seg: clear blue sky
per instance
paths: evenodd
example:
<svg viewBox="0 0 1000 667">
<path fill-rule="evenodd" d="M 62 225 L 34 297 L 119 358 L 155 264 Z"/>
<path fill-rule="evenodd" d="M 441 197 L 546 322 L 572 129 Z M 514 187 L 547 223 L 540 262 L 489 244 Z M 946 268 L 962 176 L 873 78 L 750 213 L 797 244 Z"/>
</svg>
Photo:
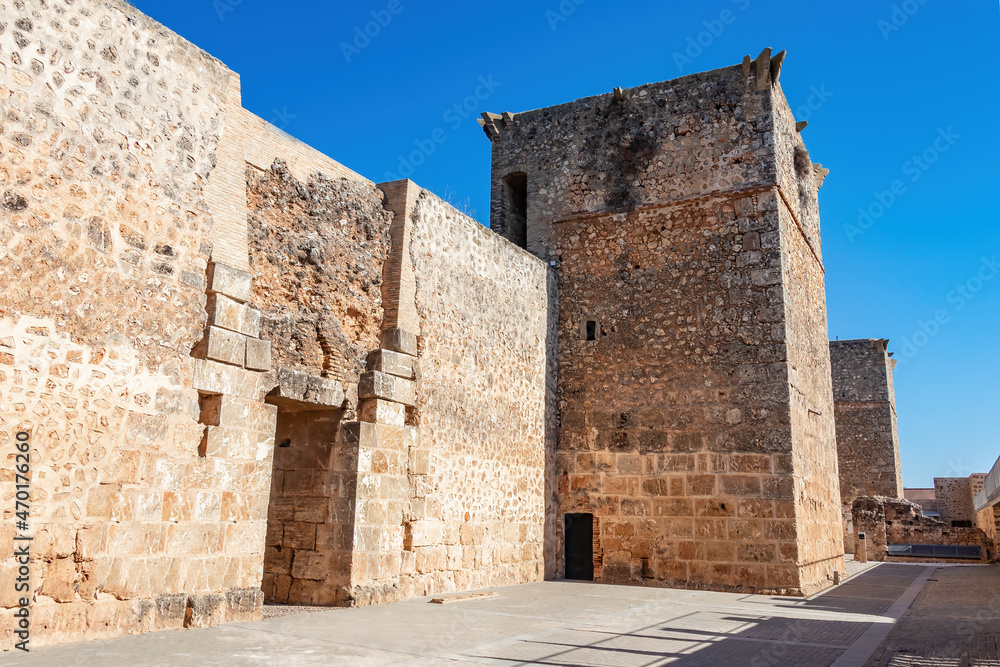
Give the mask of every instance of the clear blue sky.
<svg viewBox="0 0 1000 667">
<path fill-rule="evenodd" d="M 409 176 L 419 184 L 474 210 L 479 220 L 488 224 L 489 143 L 474 119 L 479 111 L 521 111 L 733 64 L 767 46 L 789 51 L 780 80 L 791 105 L 811 122 L 804 135 L 813 159 L 832 170 L 820 195 L 831 338 L 887 338 L 900 363 L 894 373 L 905 485 L 928 486 L 933 477 L 987 471 L 1000 453 L 1000 356 L 997 349 L 1000 303 L 1000 231 L 996 200 L 1000 135 L 997 128 L 1000 15 L 996 2 L 925 0 L 812 3 L 770 0 L 718 0 L 714 2 L 509 1 L 502 3 L 377 0 L 347 3 L 294 0 L 135 0 L 138 7 L 241 73 L 244 106 L 377 183 L 401 175 L 401 158 L 423 147 Z M 476 110 L 465 119 L 451 108 L 465 103 Z M 369 26 L 369 43 L 355 33 L 379 18 Z M 859 208 L 868 209 L 871 217 L 859 219 Z"/>
</svg>

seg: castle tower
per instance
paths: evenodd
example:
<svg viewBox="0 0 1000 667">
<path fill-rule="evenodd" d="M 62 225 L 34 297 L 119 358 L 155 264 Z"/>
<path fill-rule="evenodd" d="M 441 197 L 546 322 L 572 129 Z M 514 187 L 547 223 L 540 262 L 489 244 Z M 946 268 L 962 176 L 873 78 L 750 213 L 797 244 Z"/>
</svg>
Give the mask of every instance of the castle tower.
<svg viewBox="0 0 1000 667">
<path fill-rule="evenodd" d="M 903 489 L 892 371 L 896 363 L 887 351 L 888 340 L 880 339 L 830 341 L 836 421 L 836 430 L 840 483 L 844 520 L 845 548 L 853 553 L 852 504 L 857 497 L 875 495 L 902 499 Z"/>
<path fill-rule="evenodd" d="M 558 347 L 559 423 L 549 513 L 555 567 L 549 576 L 746 591 L 810 594 L 829 585 L 834 572 L 844 570 L 824 281 L 816 194 L 827 171 L 812 163 L 778 82 L 783 56 L 767 50 L 739 65 L 523 113 L 485 114 L 481 123 L 492 142 L 491 228 L 555 266 L 559 284 Z"/>
</svg>

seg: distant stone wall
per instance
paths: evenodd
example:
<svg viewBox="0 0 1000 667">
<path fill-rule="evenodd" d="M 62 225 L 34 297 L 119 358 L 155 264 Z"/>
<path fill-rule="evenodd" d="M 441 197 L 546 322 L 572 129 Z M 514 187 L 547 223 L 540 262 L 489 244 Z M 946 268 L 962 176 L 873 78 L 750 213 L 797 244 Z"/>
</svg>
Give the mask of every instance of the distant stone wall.
<svg viewBox="0 0 1000 667">
<path fill-rule="evenodd" d="M 830 341 L 836 421 L 836 431 L 845 545 L 848 552 L 853 548 L 856 527 L 852 527 L 852 506 L 855 499 L 862 496 L 882 496 L 902 499 L 903 493 L 892 371 L 895 364 L 887 352 L 888 341 L 879 339 Z"/>
<path fill-rule="evenodd" d="M 934 479 L 935 491 L 940 514 L 940 520 L 948 524 L 954 521 L 965 522 L 975 522 L 974 496 L 974 480 L 970 477 L 943 477 Z"/>
<path fill-rule="evenodd" d="M 232 74 L 224 65 L 122 2 L 30 3 L 1 0 L 0 83 L 0 206 L 0 445 L 9 456 L 18 430 L 30 432 L 32 477 L 31 646 L 255 617 L 258 613 L 273 415 L 260 401 L 267 388 L 263 374 L 243 368 L 246 336 L 218 325 L 234 357 L 229 365 L 190 356 L 209 322 L 206 271 L 224 217 L 209 194 L 234 92 Z M 13 558 L 14 475 L 0 481 L 4 504 L 0 543 L 0 649 L 13 645 L 16 564 Z M 224 454 L 213 429 L 240 422 Z M 226 398 L 210 416 L 198 390 Z M 247 313 L 235 300 L 231 312 Z"/>
<path fill-rule="evenodd" d="M 888 544 L 956 545 L 981 546 L 982 557 L 979 562 L 986 562 L 997 557 L 994 538 L 978 527 L 953 527 L 943 521 L 924 516 L 918 505 L 902 499 L 863 496 L 854 501 L 852 508 L 854 529 L 854 553 L 859 554 L 861 545 L 857 533 L 865 532 L 866 546 L 865 552 L 868 560 L 899 562 L 915 562 L 918 558 L 902 556 L 889 556 L 887 550 Z M 933 562 L 960 562 L 969 563 L 970 559 L 956 559 L 934 558 Z"/>
<path fill-rule="evenodd" d="M 400 586 L 404 596 L 537 581 L 543 578 L 547 339 L 549 302 L 555 298 L 548 288 L 548 266 L 488 230 L 427 191 L 421 192 L 413 210 L 410 250 L 416 282 L 416 305 L 421 333 L 415 422 L 420 428 L 420 445 L 410 458 L 411 503 Z"/>
</svg>

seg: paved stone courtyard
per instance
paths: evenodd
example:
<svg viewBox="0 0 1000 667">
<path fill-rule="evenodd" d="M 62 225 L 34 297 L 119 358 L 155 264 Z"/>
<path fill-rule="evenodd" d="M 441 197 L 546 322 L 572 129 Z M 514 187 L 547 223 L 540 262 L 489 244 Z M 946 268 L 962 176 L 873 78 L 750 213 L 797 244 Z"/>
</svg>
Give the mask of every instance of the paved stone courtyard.
<svg viewBox="0 0 1000 667">
<path fill-rule="evenodd" d="M 497 598 L 434 606 L 423 598 L 386 606 L 306 612 L 288 615 L 289 608 L 268 608 L 272 618 L 263 621 L 35 649 L 30 655 L 9 652 L 0 657 L 0 664 L 23 666 L 59 665 L 65 667 L 173 666 L 186 665 L 253 667 L 259 665 L 444 665 L 455 664 L 585 666 L 766 666 L 981 667 L 998 665 L 997 642 L 1000 625 L 1000 569 L 989 567 L 940 567 L 898 564 L 862 565 L 851 562 L 852 576 L 839 586 L 808 599 L 591 584 L 580 582 L 548 582 L 501 588 Z"/>
<path fill-rule="evenodd" d="M 1000 567 L 942 567 L 934 572 L 902 620 L 894 626 L 886 640 L 868 663 L 868 667 L 1000 667 Z"/>
</svg>

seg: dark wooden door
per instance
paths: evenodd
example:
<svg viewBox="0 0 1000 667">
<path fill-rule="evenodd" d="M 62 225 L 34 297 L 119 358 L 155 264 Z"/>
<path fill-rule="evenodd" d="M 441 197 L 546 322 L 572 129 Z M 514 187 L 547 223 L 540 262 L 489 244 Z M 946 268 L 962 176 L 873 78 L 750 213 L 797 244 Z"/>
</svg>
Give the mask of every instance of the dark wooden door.
<svg viewBox="0 0 1000 667">
<path fill-rule="evenodd" d="M 583 580 L 593 581 L 594 577 L 593 548 L 593 515 L 588 513 L 565 514 L 565 545 L 566 579 Z"/>
</svg>

